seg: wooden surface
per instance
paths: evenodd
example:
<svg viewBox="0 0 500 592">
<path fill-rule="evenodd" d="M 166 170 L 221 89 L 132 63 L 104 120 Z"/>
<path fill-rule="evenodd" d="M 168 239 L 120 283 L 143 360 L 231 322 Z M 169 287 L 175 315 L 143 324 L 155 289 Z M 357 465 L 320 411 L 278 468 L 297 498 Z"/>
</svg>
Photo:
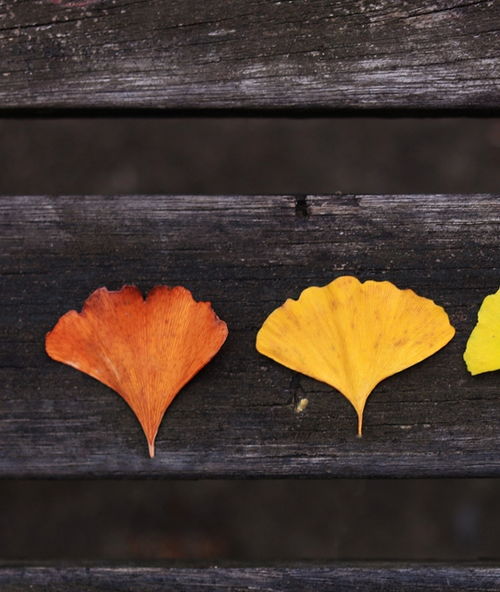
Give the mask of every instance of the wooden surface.
<svg viewBox="0 0 500 592">
<path fill-rule="evenodd" d="M 500 567 L 481 565 L 456 566 L 433 564 L 380 564 L 304 564 L 292 567 L 233 567 L 211 566 L 195 568 L 179 567 L 140 567 L 78 566 L 0 566 L 0 585 L 3 592 L 70 592 L 84 590 L 88 592 L 162 592 L 166 590 L 178 592 L 207 591 L 243 592 L 249 590 L 272 592 L 336 591 L 341 592 L 399 592 L 403 590 L 407 592 L 441 592 L 445 590 L 456 592 L 497 592 L 500 585 Z"/>
<path fill-rule="evenodd" d="M 5 197 L 0 200 L 0 260 L 2 305 L 0 315 L 0 476 L 46 477 L 53 476 L 171 476 L 194 477 L 237 476 L 500 476 L 500 433 L 499 372 L 470 377 L 461 356 L 483 297 L 499 289 L 500 196 L 385 196 L 129 197 Z M 363 439 L 357 439 L 355 413 L 347 401 L 330 387 L 288 370 L 255 352 L 256 331 L 270 312 L 288 297 L 296 298 L 304 287 L 325 284 L 344 273 L 363 279 L 390 280 L 402 288 L 409 287 L 445 307 L 458 334 L 450 344 L 431 358 L 381 383 L 367 402 Z M 210 300 L 219 316 L 229 324 L 229 338 L 217 356 L 178 396 L 164 418 L 157 440 L 157 458 L 149 460 L 145 439 L 131 411 L 113 391 L 84 374 L 49 359 L 44 352 L 44 336 L 67 309 L 80 309 L 87 295 L 102 285 L 115 290 L 129 282 L 146 290 L 157 284 L 186 285 L 198 300 Z M 310 402 L 301 414 L 295 408 L 302 397 Z"/>
<path fill-rule="evenodd" d="M 337 0 L 270 1 L 266 0 L 199 1 L 165 0 L 0 0 L 0 109 L 24 109 L 151 108 L 164 109 L 292 109 L 296 110 L 377 109 L 493 109 L 498 111 L 500 98 L 500 4 L 494 0 L 474 1 L 441 0 L 417 4 L 408 0 Z"/>
</svg>

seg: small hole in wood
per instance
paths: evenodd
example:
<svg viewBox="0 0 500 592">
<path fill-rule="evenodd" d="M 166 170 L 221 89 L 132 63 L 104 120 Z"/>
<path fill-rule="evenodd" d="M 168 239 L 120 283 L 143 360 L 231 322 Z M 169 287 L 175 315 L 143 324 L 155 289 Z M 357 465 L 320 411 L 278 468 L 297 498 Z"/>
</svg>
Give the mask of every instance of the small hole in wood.
<svg viewBox="0 0 500 592">
<path fill-rule="evenodd" d="M 295 213 L 296 217 L 303 218 L 308 218 L 310 215 L 309 207 L 308 205 L 306 196 L 297 196 L 295 206 Z"/>
</svg>

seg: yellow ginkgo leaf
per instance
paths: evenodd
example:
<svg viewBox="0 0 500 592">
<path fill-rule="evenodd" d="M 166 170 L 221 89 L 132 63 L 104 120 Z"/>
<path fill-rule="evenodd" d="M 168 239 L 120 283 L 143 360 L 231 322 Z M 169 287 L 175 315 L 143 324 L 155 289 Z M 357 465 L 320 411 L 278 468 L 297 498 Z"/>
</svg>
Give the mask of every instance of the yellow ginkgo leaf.
<svg viewBox="0 0 500 592">
<path fill-rule="evenodd" d="M 469 338 L 464 355 L 467 368 L 472 375 L 496 370 L 500 370 L 500 289 L 494 294 L 488 295 L 484 300 L 478 313 L 478 321 Z"/>
<path fill-rule="evenodd" d="M 292 369 L 326 383 L 340 391 L 352 404 L 358 414 L 358 436 L 362 431 L 363 412 L 368 395 L 380 381 L 419 362 L 438 351 L 451 340 L 455 333 L 443 308 L 426 298 L 418 296 L 411 290 L 401 290 L 389 282 L 368 281 L 362 284 L 354 277 L 342 276 L 323 287 L 311 287 L 304 290 L 297 301 L 289 299 L 266 319 L 257 336 L 256 347 L 259 352 Z"/>
</svg>

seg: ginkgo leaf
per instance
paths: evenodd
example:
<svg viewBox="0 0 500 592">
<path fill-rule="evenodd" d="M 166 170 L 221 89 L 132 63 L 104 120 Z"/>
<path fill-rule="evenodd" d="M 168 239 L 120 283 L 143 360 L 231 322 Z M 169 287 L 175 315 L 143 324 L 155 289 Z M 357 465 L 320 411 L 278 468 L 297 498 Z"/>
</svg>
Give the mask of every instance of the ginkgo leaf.
<svg viewBox="0 0 500 592">
<path fill-rule="evenodd" d="M 154 457 L 154 442 L 164 413 L 180 389 L 218 352 L 228 334 L 227 325 L 216 316 L 209 302 L 196 302 L 189 291 L 182 287 L 159 286 L 150 291 L 146 300 L 135 286 L 126 286 L 117 292 L 109 291 L 105 288 L 98 289 L 87 299 L 81 313 L 72 310 L 61 317 L 55 327 L 46 337 L 46 351 L 51 358 L 69 365 L 97 379 L 119 393 L 133 410 L 143 429 L 149 446 L 150 457 Z"/>
<path fill-rule="evenodd" d="M 500 289 L 494 294 L 488 295 L 483 301 L 478 314 L 478 321 L 469 338 L 466 347 L 464 358 L 469 372 L 473 375 L 500 369 Z"/>
<path fill-rule="evenodd" d="M 340 391 L 352 404 L 358 414 L 358 436 L 362 431 L 363 412 L 367 398 L 380 381 L 423 360 L 440 349 L 451 340 L 455 332 L 444 309 L 428 299 L 417 295 L 411 290 L 401 290 L 389 282 L 368 281 L 361 283 L 354 277 L 342 276 L 323 287 L 309 287 L 302 292 L 298 300 L 289 299 L 266 319 L 257 336 L 256 347 L 259 352 L 292 369 L 326 383 Z"/>
</svg>

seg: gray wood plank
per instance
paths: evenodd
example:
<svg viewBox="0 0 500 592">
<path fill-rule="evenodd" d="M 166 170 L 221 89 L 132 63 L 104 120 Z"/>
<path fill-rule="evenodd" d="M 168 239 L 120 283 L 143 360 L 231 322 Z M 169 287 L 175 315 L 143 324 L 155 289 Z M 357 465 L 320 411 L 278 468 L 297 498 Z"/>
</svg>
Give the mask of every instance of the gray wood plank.
<svg viewBox="0 0 500 592">
<path fill-rule="evenodd" d="M 461 358 L 483 297 L 499 288 L 500 197 L 492 195 L 460 196 L 336 196 L 205 197 L 201 196 L 57 197 L 5 197 L 0 199 L 0 259 L 2 306 L 0 313 L 0 476 L 36 477 L 121 476 L 213 477 L 218 476 L 498 476 L 500 472 L 499 373 L 470 377 Z M 444 306 L 458 332 L 453 341 L 436 355 L 380 384 L 368 401 L 363 439 L 355 437 L 355 413 L 347 401 L 330 387 L 288 370 L 255 352 L 256 332 L 267 315 L 288 297 L 296 297 L 307 285 L 322 285 L 345 273 L 363 279 L 390 280 L 400 287 L 408 287 Z M 140 427 L 124 402 L 106 386 L 69 367 L 50 360 L 44 352 L 44 335 L 66 310 L 80 309 L 84 299 L 99 286 L 116 289 L 131 282 L 144 291 L 157 284 L 186 285 L 198 300 L 210 300 L 220 317 L 229 324 L 229 338 L 215 359 L 180 393 L 165 416 L 157 440 L 157 457 L 150 461 Z M 308 397 L 309 405 L 303 413 L 295 412 L 299 399 Z"/>
<path fill-rule="evenodd" d="M 300 592 L 308 590 L 322 591 L 333 590 L 340 592 L 398 592 L 402 591 L 437 592 L 448 590 L 455 592 L 497 592 L 500 585 L 500 567 L 484 564 L 455 566 L 435 564 L 369 564 L 299 564 L 295 566 L 267 567 L 229 567 L 225 566 L 187 567 L 144 566 L 140 567 L 98 566 L 94 565 L 78 566 L 0 566 L 0 585 L 3 592 L 23 592 L 29 590 L 33 592 L 68 592 L 84 590 L 88 592 L 131 592 L 137 590 L 144 592 L 162 592 L 166 590 L 178 592 L 222 590 L 228 592 L 241 592 L 249 590 L 272 592 Z"/>
<path fill-rule="evenodd" d="M 363 0 L 310 0 L 292 1 L 244 0 L 221 1 L 151 0 L 44 0 L 32 3 L 25 0 L 0 0 L 0 109 L 184 109 L 307 110 L 419 109 L 498 110 L 500 103 L 500 4 L 492 0 L 439 0 L 428 4 L 390 0 L 367 2 Z"/>
</svg>

